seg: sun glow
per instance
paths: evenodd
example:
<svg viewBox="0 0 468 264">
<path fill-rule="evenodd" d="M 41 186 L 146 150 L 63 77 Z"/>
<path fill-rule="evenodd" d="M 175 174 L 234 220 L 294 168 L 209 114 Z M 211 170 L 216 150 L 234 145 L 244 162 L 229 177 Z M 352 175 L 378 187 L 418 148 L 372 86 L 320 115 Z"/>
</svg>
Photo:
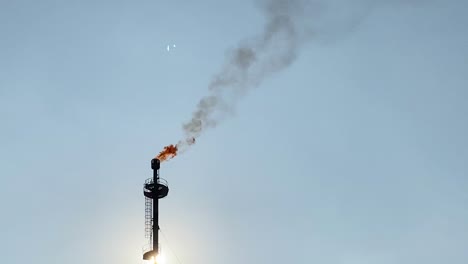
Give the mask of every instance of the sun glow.
<svg viewBox="0 0 468 264">
<path fill-rule="evenodd" d="M 161 254 L 156 255 L 156 257 L 152 257 L 150 261 L 151 264 L 165 264 L 165 259 L 164 255 L 160 253 Z"/>
<path fill-rule="evenodd" d="M 157 255 L 156 258 L 156 263 L 159 264 L 165 264 L 165 258 L 163 254 L 161 253 Z"/>
</svg>

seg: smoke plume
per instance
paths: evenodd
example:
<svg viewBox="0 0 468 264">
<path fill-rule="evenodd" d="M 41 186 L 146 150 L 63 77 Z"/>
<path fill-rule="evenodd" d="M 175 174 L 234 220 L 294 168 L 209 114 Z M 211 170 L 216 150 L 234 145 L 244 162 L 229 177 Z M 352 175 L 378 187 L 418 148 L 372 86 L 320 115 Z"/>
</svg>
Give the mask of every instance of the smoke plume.
<svg viewBox="0 0 468 264">
<path fill-rule="evenodd" d="M 172 158 L 195 143 L 196 139 L 207 129 L 215 127 L 229 115 L 233 112 L 238 101 L 250 90 L 260 85 L 264 79 L 277 72 L 286 68 L 296 59 L 298 50 L 302 39 L 301 30 L 298 25 L 302 17 L 302 2 L 298 0 L 268 0 L 260 4 L 267 18 L 267 22 L 262 32 L 255 36 L 240 43 L 237 48 L 230 51 L 223 66 L 208 85 L 208 94 L 200 99 L 189 121 L 183 125 L 185 137 L 176 144 L 167 146 L 157 157 L 162 161 Z"/>
<path fill-rule="evenodd" d="M 408 3 L 412 4 L 425 0 L 356 0 L 352 1 L 340 0 L 329 0 L 325 1 L 313 0 L 260 0 L 259 5 L 266 17 L 266 23 L 262 31 L 256 35 L 239 43 L 237 47 L 229 51 L 225 62 L 218 73 L 214 75 L 208 86 L 208 94 L 200 99 L 189 121 L 183 124 L 184 138 L 174 145 L 166 146 L 157 157 L 162 161 L 172 158 L 194 144 L 196 140 L 207 129 L 215 127 L 228 116 L 233 113 L 238 101 L 252 89 L 259 86 L 266 78 L 286 68 L 294 62 L 302 45 L 313 36 L 317 39 L 317 34 L 324 38 L 340 38 L 353 30 L 369 13 L 376 6 L 380 4 L 395 4 Z M 348 16 L 337 21 L 323 19 L 327 11 L 333 13 L 332 17 L 339 17 L 340 10 Z"/>
</svg>

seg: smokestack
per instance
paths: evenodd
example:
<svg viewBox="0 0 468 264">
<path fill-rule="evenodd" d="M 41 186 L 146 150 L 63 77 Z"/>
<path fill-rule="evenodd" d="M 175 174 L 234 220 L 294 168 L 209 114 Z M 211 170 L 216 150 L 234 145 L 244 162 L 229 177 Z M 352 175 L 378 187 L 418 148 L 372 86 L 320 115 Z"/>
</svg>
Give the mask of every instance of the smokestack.
<svg viewBox="0 0 468 264">
<path fill-rule="evenodd" d="M 156 158 L 155 158 L 151 160 L 151 167 L 153 170 L 154 171 L 158 171 L 160 168 L 160 160 Z"/>
<path fill-rule="evenodd" d="M 159 197 L 156 197 L 156 199 L 153 198 L 153 228 L 152 226 L 153 234 L 153 247 L 154 257 L 155 259 L 157 255 L 159 250 L 159 243 L 158 238 L 159 238 L 158 234 L 159 230 Z M 159 175 L 160 163 L 159 159 L 152 159 L 151 162 L 151 167 L 153 170 L 153 182 L 157 184 L 158 184 L 159 180 Z M 156 188 L 152 191 L 154 192 L 159 190 L 159 188 Z"/>
<path fill-rule="evenodd" d="M 145 228 L 146 238 L 149 238 L 148 246 L 144 249 L 143 260 L 155 260 L 159 252 L 159 200 L 167 196 L 169 189 L 166 181 L 159 178 L 160 160 L 156 158 L 151 160 L 151 167 L 153 171 L 153 177 L 146 180 L 144 186 L 143 191 L 145 198 Z"/>
</svg>

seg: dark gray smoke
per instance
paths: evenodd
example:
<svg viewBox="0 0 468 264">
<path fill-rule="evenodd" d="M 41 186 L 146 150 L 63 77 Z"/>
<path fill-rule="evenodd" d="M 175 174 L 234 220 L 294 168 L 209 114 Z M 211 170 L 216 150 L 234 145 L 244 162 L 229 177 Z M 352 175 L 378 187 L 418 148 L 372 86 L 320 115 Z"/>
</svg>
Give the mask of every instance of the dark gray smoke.
<svg viewBox="0 0 468 264">
<path fill-rule="evenodd" d="M 215 127 L 234 111 L 238 101 L 250 90 L 260 85 L 266 78 L 286 68 L 294 62 L 302 45 L 318 33 L 325 39 L 330 32 L 335 32 L 337 36 L 343 36 L 361 22 L 364 18 L 377 3 L 395 4 L 404 0 L 355 0 L 351 1 L 343 0 L 329 0 L 325 1 L 313 0 L 260 0 L 259 6 L 265 14 L 267 22 L 262 32 L 252 38 L 241 41 L 237 48 L 230 51 L 222 68 L 213 78 L 208 87 L 208 94 L 200 100 L 190 120 L 182 126 L 186 137 L 177 144 L 178 149 L 182 151 L 188 146 L 193 144 L 198 137 L 207 129 Z M 336 21 L 328 21 L 324 14 L 334 13 L 329 17 L 335 17 L 336 13 L 345 12 L 349 17 Z M 411 3 L 420 0 L 406 0 Z"/>
<path fill-rule="evenodd" d="M 288 67 L 296 58 L 301 38 L 297 23 L 302 16 L 300 0 L 271 0 L 260 4 L 268 20 L 263 31 L 258 35 L 244 41 L 236 48 L 229 53 L 225 63 L 219 72 L 213 78 L 208 87 L 208 94 L 200 100 L 189 122 L 185 123 L 183 127 L 187 140 L 181 141 L 178 146 L 189 145 L 202 134 L 205 129 L 215 127 L 228 115 L 233 112 L 238 100 L 244 96 L 248 91 L 260 85 L 265 78 Z"/>
</svg>

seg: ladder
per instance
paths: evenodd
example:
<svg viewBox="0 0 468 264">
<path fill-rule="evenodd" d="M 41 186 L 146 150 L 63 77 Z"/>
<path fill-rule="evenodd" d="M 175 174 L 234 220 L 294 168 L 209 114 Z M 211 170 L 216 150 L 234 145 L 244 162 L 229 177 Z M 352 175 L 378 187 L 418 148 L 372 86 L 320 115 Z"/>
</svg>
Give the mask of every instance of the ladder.
<svg viewBox="0 0 468 264">
<path fill-rule="evenodd" d="M 147 197 L 145 197 L 145 238 L 151 238 L 152 236 L 152 225 L 153 227 L 152 220 L 153 222 L 152 210 L 153 206 L 152 205 L 152 199 Z"/>
</svg>

